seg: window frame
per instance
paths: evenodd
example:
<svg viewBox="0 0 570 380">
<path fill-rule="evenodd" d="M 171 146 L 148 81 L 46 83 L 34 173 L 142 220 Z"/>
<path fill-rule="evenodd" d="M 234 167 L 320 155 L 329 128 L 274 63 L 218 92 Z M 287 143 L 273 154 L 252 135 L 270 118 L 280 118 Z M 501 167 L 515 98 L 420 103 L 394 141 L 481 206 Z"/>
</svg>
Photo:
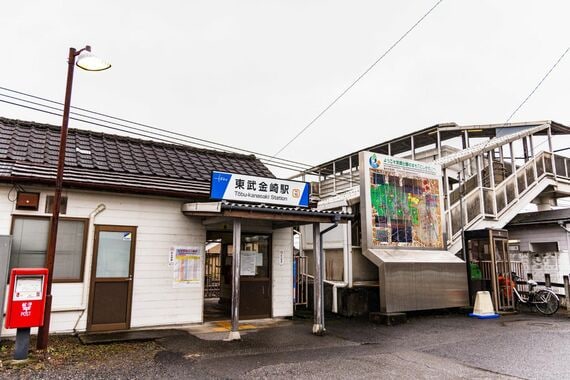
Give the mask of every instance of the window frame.
<svg viewBox="0 0 570 380">
<path fill-rule="evenodd" d="M 73 217 L 66 217 L 60 216 L 59 221 L 75 221 L 82 222 L 84 227 L 84 233 L 82 245 L 81 263 L 80 265 L 81 269 L 80 271 L 79 278 L 67 279 L 59 279 L 54 276 L 52 280 L 53 283 L 83 283 L 85 276 L 85 268 L 87 248 L 88 237 L 89 231 L 89 218 Z M 10 231 L 10 235 L 13 237 L 15 220 L 18 218 L 27 219 L 40 219 L 47 220 L 48 224 L 52 216 L 40 215 L 34 215 L 12 214 L 11 226 Z M 46 245 L 50 244 L 49 243 L 49 231 L 48 234 Z M 47 257 L 47 250 L 46 255 Z M 55 266 L 55 260 L 54 263 Z"/>
</svg>

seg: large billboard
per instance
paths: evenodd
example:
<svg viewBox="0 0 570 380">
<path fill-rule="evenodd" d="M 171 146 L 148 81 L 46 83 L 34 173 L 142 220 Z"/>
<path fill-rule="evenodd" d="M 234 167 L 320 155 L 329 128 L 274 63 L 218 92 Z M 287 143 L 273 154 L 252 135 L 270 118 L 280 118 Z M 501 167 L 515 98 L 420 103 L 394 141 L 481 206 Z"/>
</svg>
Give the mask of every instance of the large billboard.
<svg viewBox="0 0 570 380">
<path fill-rule="evenodd" d="M 361 185 L 362 245 L 367 244 L 366 248 L 370 249 L 379 248 L 409 248 L 444 249 L 443 228 L 443 203 L 441 177 L 441 167 L 437 165 L 369 152 L 361 152 L 359 158 Z"/>
</svg>

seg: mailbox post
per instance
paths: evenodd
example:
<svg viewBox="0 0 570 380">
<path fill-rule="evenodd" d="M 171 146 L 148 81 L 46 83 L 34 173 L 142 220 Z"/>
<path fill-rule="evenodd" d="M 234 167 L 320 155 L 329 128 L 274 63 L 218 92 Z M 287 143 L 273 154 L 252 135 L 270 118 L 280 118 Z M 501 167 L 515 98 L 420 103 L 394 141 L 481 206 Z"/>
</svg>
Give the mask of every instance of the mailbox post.
<svg viewBox="0 0 570 380">
<path fill-rule="evenodd" d="M 11 270 L 10 279 L 10 287 L 8 295 L 8 300 L 5 325 L 7 329 L 17 329 L 14 359 L 19 360 L 26 359 L 28 355 L 30 335 L 30 328 L 43 326 L 44 322 L 44 313 L 46 298 L 47 282 L 48 270 L 44 268 L 15 268 Z"/>
</svg>

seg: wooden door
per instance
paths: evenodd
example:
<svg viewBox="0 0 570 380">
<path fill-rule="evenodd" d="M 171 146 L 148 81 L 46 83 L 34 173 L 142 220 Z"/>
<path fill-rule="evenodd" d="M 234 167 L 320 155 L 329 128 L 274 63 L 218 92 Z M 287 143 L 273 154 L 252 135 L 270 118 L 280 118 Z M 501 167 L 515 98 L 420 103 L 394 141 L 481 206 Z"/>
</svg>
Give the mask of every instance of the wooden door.
<svg viewBox="0 0 570 380">
<path fill-rule="evenodd" d="M 87 331 L 102 331 L 130 329 L 130 323 L 136 234 L 136 227 L 128 226 L 107 226 L 101 225 L 95 228 L 94 252 L 93 257 L 89 303 L 87 327 Z"/>
<path fill-rule="evenodd" d="M 240 277 L 240 309 L 239 311 L 240 319 L 270 318 L 272 301 L 271 294 L 271 239 L 269 235 L 246 235 L 242 237 L 242 267 L 245 263 L 243 259 L 243 251 L 250 252 L 256 252 L 255 265 L 255 270 L 246 275 L 242 274 Z"/>
</svg>

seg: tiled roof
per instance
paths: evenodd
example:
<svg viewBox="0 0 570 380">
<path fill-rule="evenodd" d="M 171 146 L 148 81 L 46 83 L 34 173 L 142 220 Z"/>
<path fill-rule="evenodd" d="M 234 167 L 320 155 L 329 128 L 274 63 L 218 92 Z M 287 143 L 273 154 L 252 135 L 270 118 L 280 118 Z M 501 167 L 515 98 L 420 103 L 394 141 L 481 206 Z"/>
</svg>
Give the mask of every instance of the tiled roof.
<svg viewBox="0 0 570 380">
<path fill-rule="evenodd" d="M 69 128 L 67 143 L 64 178 L 64 184 L 105 189 L 121 189 L 154 193 L 206 196 L 209 192 L 211 170 L 231 172 L 257 176 L 275 177 L 254 155 L 244 155 L 203 149 L 182 145 L 168 144 L 147 140 Z M 53 181 L 56 173 L 60 132 L 60 127 L 32 122 L 9 119 L 0 117 L 0 179 Z"/>
<path fill-rule="evenodd" d="M 534 224 L 549 223 L 556 223 L 559 221 L 565 222 L 570 221 L 570 208 L 566 208 L 562 209 L 552 210 L 532 212 L 518 214 L 509 224 L 509 226 L 522 225 Z"/>
</svg>

